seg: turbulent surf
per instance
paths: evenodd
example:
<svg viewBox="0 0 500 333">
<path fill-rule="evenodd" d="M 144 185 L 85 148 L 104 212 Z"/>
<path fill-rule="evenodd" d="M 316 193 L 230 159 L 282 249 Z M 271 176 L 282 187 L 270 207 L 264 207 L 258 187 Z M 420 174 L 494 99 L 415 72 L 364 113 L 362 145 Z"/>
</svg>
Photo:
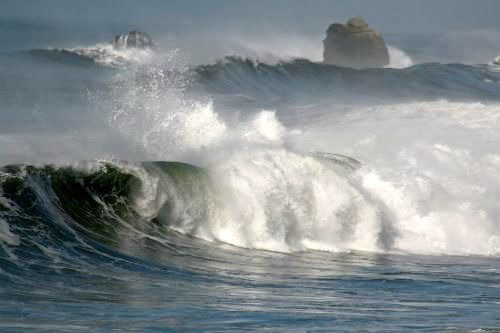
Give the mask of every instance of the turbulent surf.
<svg viewBox="0 0 500 333">
<path fill-rule="evenodd" d="M 387 47 L 392 62 L 385 68 L 357 69 L 335 66 L 273 50 L 260 57 L 258 52 L 223 54 L 200 63 L 189 62 L 187 50 L 133 31 L 109 42 L 85 43 L 8 50 L 0 52 L 0 282 L 0 332 L 106 332 L 110 330 L 156 332 L 167 330 L 208 331 L 330 331 L 336 324 L 341 331 L 464 331 L 497 329 L 500 240 L 500 149 L 500 71 L 496 60 L 486 59 L 480 64 L 417 61 L 422 55 L 409 48 Z"/>
</svg>

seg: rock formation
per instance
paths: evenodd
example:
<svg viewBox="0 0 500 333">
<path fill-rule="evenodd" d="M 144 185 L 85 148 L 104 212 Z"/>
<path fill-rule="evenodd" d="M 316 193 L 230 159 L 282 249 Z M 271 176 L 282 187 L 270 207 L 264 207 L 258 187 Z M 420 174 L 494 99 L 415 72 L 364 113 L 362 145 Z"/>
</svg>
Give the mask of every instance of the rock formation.
<svg viewBox="0 0 500 333">
<path fill-rule="evenodd" d="M 346 24 L 334 23 L 330 25 L 327 31 L 327 36 L 323 42 L 324 46 L 323 59 L 324 63 L 348 67 L 359 68 L 382 67 L 389 64 L 389 55 L 388 50 L 381 35 L 370 28 L 363 18 L 359 17 L 353 17 Z"/>
<path fill-rule="evenodd" d="M 121 35 L 115 36 L 112 42 L 114 49 L 126 49 L 130 48 L 143 49 L 155 49 L 156 47 L 151 38 L 148 34 L 142 32 L 136 31 L 132 31 L 127 34 L 123 34 Z"/>
</svg>

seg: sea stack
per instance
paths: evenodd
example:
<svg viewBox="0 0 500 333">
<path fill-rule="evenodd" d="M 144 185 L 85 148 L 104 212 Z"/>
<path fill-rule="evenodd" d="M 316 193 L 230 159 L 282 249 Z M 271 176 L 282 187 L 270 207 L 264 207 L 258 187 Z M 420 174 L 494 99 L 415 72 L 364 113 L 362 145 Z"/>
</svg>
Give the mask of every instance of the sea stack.
<svg viewBox="0 0 500 333">
<path fill-rule="evenodd" d="M 155 49 L 155 45 L 151 37 L 147 34 L 143 32 L 136 31 L 132 31 L 128 33 L 116 36 L 113 39 L 112 44 L 114 48 L 119 50 L 122 49 L 128 49 L 132 48 L 139 49 Z"/>
<path fill-rule="evenodd" d="M 359 17 L 353 17 L 345 24 L 335 23 L 331 24 L 327 30 L 327 35 L 324 41 L 323 63 L 355 68 L 366 68 L 383 67 L 389 64 L 389 55 L 388 50 L 381 35 L 370 28 L 363 18 Z"/>
</svg>

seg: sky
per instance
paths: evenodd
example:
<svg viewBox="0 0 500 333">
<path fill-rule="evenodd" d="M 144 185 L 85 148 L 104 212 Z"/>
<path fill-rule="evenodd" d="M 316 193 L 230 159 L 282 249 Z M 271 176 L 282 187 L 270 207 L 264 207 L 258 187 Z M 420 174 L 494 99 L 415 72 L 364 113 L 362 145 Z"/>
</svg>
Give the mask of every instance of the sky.
<svg viewBox="0 0 500 333">
<path fill-rule="evenodd" d="M 416 1 L 396 0 L 236 0 L 147 0 L 140 1 L 120 0 L 88 0 L 84 1 L 70 0 L 0 0 L 0 18 L 10 18 L 46 21 L 74 25 L 92 25 L 94 29 L 106 29 L 121 25 L 142 26 L 144 30 L 179 29 L 216 29 L 226 27 L 235 27 L 248 31 L 260 31 L 272 28 L 278 30 L 296 30 L 306 33 L 313 33 L 326 30 L 326 26 L 333 21 L 344 21 L 353 16 L 364 16 L 372 26 L 386 33 L 431 33 L 464 30 L 500 30 L 500 21 L 497 16 L 500 11 L 500 0 L 420 0 Z"/>
</svg>

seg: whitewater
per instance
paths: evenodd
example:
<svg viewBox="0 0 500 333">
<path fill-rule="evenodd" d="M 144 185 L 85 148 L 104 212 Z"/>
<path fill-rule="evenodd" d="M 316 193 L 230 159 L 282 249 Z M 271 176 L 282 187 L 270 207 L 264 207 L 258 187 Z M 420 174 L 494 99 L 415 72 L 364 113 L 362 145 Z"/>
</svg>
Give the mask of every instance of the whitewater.
<svg viewBox="0 0 500 333">
<path fill-rule="evenodd" d="M 283 47 L 281 52 L 247 42 L 245 48 L 200 64 L 188 63 L 186 50 L 162 46 L 157 50 L 118 50 L 101 41 L 93 45 L 24 49 L 0 53 L 0 69 L 4 79 L 0 86 L 0 332 L 123 332 L 204 331 L 369 332 L 494 332 L 500 329 L 500 204 L 500 70 L 492 59 L 480 64 L 427 62 L 417 63 L 410 53 L 390 45 L 391 64 L 384 68 L 359 70 L 322 64 L 315 49 Z"/>
</svg>

